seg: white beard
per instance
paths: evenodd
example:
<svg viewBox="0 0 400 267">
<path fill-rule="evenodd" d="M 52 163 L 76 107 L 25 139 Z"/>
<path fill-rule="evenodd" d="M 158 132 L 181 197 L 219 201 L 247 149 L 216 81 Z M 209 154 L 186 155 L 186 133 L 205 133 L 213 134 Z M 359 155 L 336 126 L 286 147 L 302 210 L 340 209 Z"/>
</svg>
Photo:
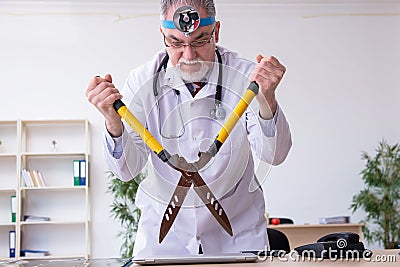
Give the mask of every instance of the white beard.
<svg viewBox="0 0 400 267">
<path fill-rule="evenodd" d="M 193 60 L 187 60 L 183 58 L 180 58 L 177 65 L 176 66 L 176 71 L 179 77 L 183 80 L 187 82 L 197 82 L 203 80 L 206 76 L 210 68 L 209 64 L 208 64 L 204 61 L 203 61 L 198 58 L 197 58 Z M 189 73 L 182 70 L 181 71 L 180 65 L 183 64 L 201 64 L 201 66 L 199 70 L 198 71 Z"/>
</svg>

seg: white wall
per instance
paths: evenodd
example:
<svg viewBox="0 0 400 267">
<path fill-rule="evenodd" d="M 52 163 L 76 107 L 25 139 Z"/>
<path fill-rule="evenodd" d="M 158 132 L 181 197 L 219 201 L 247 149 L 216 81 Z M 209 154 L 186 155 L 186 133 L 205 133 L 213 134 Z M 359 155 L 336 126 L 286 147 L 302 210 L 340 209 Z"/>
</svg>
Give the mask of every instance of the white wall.
<svg viewBox="0 0 400 267">
<path fill-rule="evenodd" d="M 320 216 L 351 215 L 349 208 L 352 197 L 363 187 L 359 173 L 363 166 L 360 156 L 362 151 L 372 152 L 383 137 L 391 143 L 399 142 L 400 88 L 399 74 L 400 66 L 400 4 L 396 1 L 302 1 L 248 1 L 216 0 L 218 17 L 222 22 L 220 43 L 253 59 L 258 52 L 276 55 L 287 67 L 288 71 L 279 88 L 278 97 L 292 128 L 293 147 L 285 163 L 272 169 L 263 183 L 270 216 L 289 216 L 299 223 L 317 223 Z M 113 2 L 109 1 L 0 1 L 0 89 L 1 95 L 0 120 L 27 119 L 89 118 L 92 126 L 91 187 L 92 213 L 92 257 L 118 257 L 120 242 L 116 237 L 120 225 L 109 216 L 110 195 L 106 194 L 107 182 L 101 144 L 103 125 L 102 116 L 86 101 L 85 90 L 90 77 L 112 72 L 116 86 L 121 87 L 129 70 L 147 60 L 163 46 L 158 30 L 158 1 L 132 1 Z M 268 172 L 268 166 L 260 165 L 256 173 L 263 178 Z M 363 216 L 357 212 L 352 218 L 355 223 Z"/>
</svg>

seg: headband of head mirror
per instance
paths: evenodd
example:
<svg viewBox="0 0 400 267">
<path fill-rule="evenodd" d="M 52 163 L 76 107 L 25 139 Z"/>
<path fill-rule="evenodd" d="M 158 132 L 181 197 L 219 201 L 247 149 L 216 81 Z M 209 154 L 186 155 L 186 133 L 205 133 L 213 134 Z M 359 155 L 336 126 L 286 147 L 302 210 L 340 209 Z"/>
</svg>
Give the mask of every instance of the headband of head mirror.
<svg viewBox="0 0 400 267">
<path fill-rule="evenodd" d="M 215 22 L 215 17 L 200 18 L 199 12 L 195 8 L 191 6 L 180 6 L 174 13 L 173 17 L 173 21 L 162 20 L 162 27 L 170 29 L 177 29 L 184 33 L 186 37 L 189 37 L 191 33 L 195 31 L 198 27 L 210 25 Z"/>
</svg>

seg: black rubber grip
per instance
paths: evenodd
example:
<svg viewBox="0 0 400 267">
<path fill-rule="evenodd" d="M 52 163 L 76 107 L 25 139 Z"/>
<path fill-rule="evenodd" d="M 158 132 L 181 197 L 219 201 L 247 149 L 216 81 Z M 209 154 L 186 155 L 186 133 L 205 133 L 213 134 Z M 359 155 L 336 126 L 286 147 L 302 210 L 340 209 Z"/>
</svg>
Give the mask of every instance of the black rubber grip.
<svg viewBox="0 0 400 267">
<path fill-rule="evenodd" d="M 123 100 L 116 100 L 113 104 L 114 109 L 117 111 L 122 107 L 126 105 L 121 101 Z"/>
<path fill-rule="evenodd" d="M 248 87 L 248 91 L 249 90 L 253 91 L 257 96 L 259 89 L 259 85 L 254 81 L 250 83 Z"/>
<path fill-rule="evenodd" d="M 163 162 L 167 162 L 171 156 L 170 155 L 166 150 L 162 150 L 162 151 L 157 154 L 157 155 Z"/>
<path fill-rule="evenodd" d="M 215 139 L 212 145 L 211 145 L 207 151 L 207 153 L 212 154 L 210 155 L 215 156 L 219 150 L 222 145 L 222 144 L 219 140 Z M 218 138 L 218 137 L 219 136 L 215 137 Z"/>
</svg>

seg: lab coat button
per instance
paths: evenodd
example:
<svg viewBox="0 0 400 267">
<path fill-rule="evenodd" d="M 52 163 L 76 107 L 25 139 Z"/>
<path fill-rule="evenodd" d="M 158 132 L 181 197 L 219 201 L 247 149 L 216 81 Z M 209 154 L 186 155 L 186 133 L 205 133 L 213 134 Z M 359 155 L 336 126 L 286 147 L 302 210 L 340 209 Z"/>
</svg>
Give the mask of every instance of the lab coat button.
<svg viewBox="0 0 400 267">
<path fill-rule="evenodd" d="M 195 237 L 197 238 L 195 239 L 200 240 L 200 237 L 198 236 Z"/>
</svg>

